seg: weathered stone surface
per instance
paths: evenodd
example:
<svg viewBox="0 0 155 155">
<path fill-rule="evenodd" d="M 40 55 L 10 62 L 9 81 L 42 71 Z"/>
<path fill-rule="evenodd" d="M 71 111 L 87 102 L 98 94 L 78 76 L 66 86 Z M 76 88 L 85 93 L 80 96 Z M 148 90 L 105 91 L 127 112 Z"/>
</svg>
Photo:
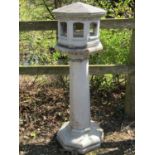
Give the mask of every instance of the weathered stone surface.
<svg viewBox="0 0 155 155">
<path fill-rule="evenodd" d="M 106 11 L 103 9 L 92 6 L 84 3 L 78 2 L 74 3 L 73 3 L 69 5 L 65 6 L 62 7 L 54 10 L 53 11 L 55 14 L 57 18 L 66 17 L 71 18 L 69 17 L 74 18 L 72 17 L 78 18 L 76 17 L 85 18 L 91 18 L 93 15 L 93 17 L 96 16 L 98 17 L 103 15 L 106 14 Z"/>
<path fill-rule="evenodd" d="M 99 38 L 100 18 L 102 16 L 106 14 L 105 10 L 86 4 L 79 2 L 75 3 L 73 3 L 69 5 L 53 10 L 53 12 L 58 20 L 58 43 L 57 48 L 61 50 L 63 52 L 67 49 L 73 52 L 73 49 L 85 50 L 87 54 L 87 51 L 92 51 L 92 49 L 92 48 L 101 46 L 101 44 Z M 93 51 L 95 51 L 96 50 L 94 48 Z M 99 50 L 97 49 L 96 49 L 97 52 Z"/>
<path fill-rule="evenodd" d="M 59 45 L 59 44 L 55 47 L 56 49 L 61 51 L 62 52 L 63 52 L 68 55 L 75 55 L 78 60 L 78 56 L 83 56 L 81 55 L 85 56 L 89 56 L 87 55 L 98 52 L 104 49 L 103 48 L 103 47 L 101 43 L 98 44 L 98 45 L 90 47 L 78 48 L 69 48 Z"/>
<path fill-rule="evenodd" d="M 57 139 L 64 148 L 69 151 L 73 151 L 73 150 L 83 154 L 92 150 L 96 148 L 100 147 L 102 140 L 103 142 L 103 137 L 104 137 L 102 129 L 94 122 L 92 120 L 90 127 L 82 130 L 78 129 L 72 129 L 72 128 L 69 123 L 69 122 L 64 123 L 62 127 L 60 129 L 57 135 Z"/>
</svg>

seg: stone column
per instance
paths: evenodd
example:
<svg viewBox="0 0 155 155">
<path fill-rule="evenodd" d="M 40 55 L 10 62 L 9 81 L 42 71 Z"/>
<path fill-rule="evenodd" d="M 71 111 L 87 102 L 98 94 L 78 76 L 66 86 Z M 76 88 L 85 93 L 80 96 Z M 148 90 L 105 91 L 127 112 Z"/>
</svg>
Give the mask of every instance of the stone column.
<svg viewBox="0 0 155 155">
<path fill-rule="evenodd" d="M 58 140 L 65 149 L 71 151 L 73 150 L 83 154 L 87 152 L 100 146 L 101 143 L 103 139 L 103 130 L 94 122 L 90 120 L 90 100 L 89 85 L 89 81 L 88 62 L 89 64 L 88 58 L 88 54 L 87 57 L 85 53 L 81 54 L 82 52 L 81 53 L 77 55 L 76 52 L 73 54 L 69 54 L 70 60 L 70 121 L 63 124 L 58 133 L 57 134 L 57 138 Z"/>
<path fill-rule="evenodd" d="M 82 57 L 74 56 L 72 55 L 70 58 L 70 124 L 73 129 L 84 129 L 90 127 L 90 102 L 89 85 L 89 76 L 88 65 L 89 61 L 87 57 L 86 58 Z"/>
</svg>

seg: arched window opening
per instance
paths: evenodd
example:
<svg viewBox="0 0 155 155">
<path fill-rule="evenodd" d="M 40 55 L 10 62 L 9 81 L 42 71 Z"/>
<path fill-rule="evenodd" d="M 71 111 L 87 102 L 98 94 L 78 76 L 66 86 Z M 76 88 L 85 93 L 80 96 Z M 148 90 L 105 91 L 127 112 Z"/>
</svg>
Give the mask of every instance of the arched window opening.
<svg viewBox="0 0 155 155">
<path fill-rule="evenodd" d="M 66 37 L 67 37 L 67 23 L 65 22 L 60 22 L 60 35 Z"/>
<path fill-rule="evenodd" d="M 74 23 L 73 26 L 73 37 L 78 38 L 84 37 L 84 24 L 82 23 Z"/>
<path fill-rule="evenodd" d="M 96 36 L 97 34 L 97 23 L 91 23 L 90 26 L 89 32 L 90 36 Z"/>
</svg>

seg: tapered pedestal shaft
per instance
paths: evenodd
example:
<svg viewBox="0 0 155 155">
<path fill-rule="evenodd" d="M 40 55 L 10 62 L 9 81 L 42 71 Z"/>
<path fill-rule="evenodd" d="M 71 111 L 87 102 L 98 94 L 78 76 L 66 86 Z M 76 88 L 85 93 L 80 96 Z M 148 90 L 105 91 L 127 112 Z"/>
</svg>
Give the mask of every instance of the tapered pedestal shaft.
<svg viewBox="0 0 155 155">
<path fill-rule="evenodd" d="M 90 99 L 89 86 L 89 82 L 88 63 L 89 63 L 88 59 L 89 58 L 84 55 L 72 55 L 74 54 L 70 55 L 70 121 L 63 124 L 59 131 L 57 135 L 58 140 L 65 149 L 70 151 L 75 150 L 80 153 L 85 153 L 100 146 L 101 143 L 103 139 L 103 132 L 101 128 L 94 122 L 90 120 Z"/>
<path fill-rule="evenodd" d="M 70 62 L 70 124 L 73 129 L 84 129 L 90 127 L 90 101 L 89 86 L 89 82 L 88 67 L 88 63 L 89 63 L 88 59 L 81 60 L 79 59 L 71 59 Z"/>
</svg>

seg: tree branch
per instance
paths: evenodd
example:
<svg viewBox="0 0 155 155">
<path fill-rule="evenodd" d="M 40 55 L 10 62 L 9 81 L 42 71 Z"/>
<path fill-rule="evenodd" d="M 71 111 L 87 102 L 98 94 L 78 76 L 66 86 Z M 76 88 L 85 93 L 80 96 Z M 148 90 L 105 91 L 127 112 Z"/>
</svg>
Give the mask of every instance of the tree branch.
<svg viewBox="0 0 155 155">
<path fill-rule="evenodd" d="M 42 0 L 44 4 L 44 5 L 49 13 L 53 19 L 55 19 L 54 15 L 53 15 L 45 1 L 46 0 Z"/>
</svg>

